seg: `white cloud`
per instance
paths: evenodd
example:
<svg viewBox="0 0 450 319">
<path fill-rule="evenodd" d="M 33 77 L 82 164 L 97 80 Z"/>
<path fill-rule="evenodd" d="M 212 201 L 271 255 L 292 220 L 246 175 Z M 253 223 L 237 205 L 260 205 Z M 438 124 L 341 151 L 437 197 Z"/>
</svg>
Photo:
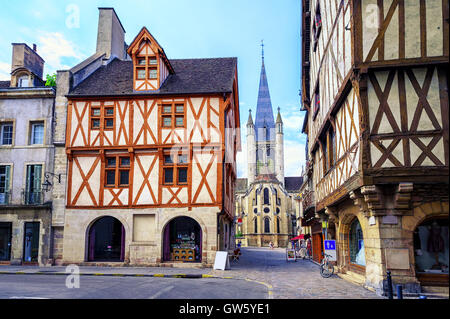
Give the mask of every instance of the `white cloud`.
<svg viewBox="0 0 450 319">
<path fill-rule="evenodd" d="M 46 63 L 47 68 L 53 72 L 46 72 L 48 73 L 52 73 L 57 70 L 70 68 L 70 66 L 63 64 L 62 59 L 65 58 L 73 58 L 77 62 L 83 59 L 83 55 L 79 51 L 76 45 L 65 38 L 64 35 L 58 32 L 43 32 L 38 38 L 38 52 L 40 56 L 42 56 Z M 76 63 L 72 64 L 75 65 Z"/>
<path fill-rule="evenodd" d="M 10 80 L 11 65 L 7 63 L 1 62 L 0 63 L 0 80 L 5 81 Z"/>
</svg>

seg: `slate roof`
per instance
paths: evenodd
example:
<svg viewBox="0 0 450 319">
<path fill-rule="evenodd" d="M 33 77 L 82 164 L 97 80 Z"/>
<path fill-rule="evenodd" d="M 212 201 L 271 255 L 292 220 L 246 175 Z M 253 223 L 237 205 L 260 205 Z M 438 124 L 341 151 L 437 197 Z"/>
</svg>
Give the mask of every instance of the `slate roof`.
<svg viewBox="0 0 450 319">
<path fill-rule="evenodd" d="M 0 89 L 9 88 L 10 86 L 10 81 L 0 81 Z"/>
<path fill-rule="evenodd" d="M 288 191 L 298 191 L 300 188 L 303 182 L 303 177 L 285 177 L 285 189 Z"/>
<path fill-rule="evenodd" d="M 132 61 L 120 60 L 116 58 L 106 66 L 102 66 L 77 86 L 69 92 L 68 96 L 72 97 L 83 96 L 109 96 L 132 95 L 165 94 L 199 94 L 231 92 L 233 84 L 234 75 L 237 63 L 237 58 L 183 59 L 172 59 L 170 62 L 176 73 L 169 75 L 158 91 L 142 92 L 133 91 L 133 65 Z"/>
<path fill-rule="evenodd" d="M 274 118 L 269 90 L 266 73 L 265 69 L 264 60 L 262 60 L 259 88 L 257 104 L 256 116 L 255 121 L 256 137 L 257 141 L 263 141 L 263 137 L 260 133 L 261 131 L 260 129 L 264 127 L 271 128 L 275 128 Z M 265 139 L 270 140 L 271 138 L 270 134 L 267 134 Z"/>
<path fill-rule="evenodd" d="M 247 190 L 247 178 L 237 178 L 236 181 L 236 192 L 246 192 Z"/>
</svg>

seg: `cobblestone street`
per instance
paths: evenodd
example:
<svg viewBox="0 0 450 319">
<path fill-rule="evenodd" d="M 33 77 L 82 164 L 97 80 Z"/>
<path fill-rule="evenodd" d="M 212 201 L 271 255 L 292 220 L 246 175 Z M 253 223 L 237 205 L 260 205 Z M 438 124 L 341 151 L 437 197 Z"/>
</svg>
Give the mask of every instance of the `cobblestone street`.
<svg viewBox="0 0 450 319">
<path fill-rule="evenodd" d="M 239 262 L 231 262 L 231 270 L 213 270 L 210 274 L 221 276 L 231 276 L 235 278 L 243 278 L 255 281 L 263 282 L 272 286 L 272 299 L 300 299 L 304 298 L 325 299 L 378 299 L 383 298 L 368 290 L 360 286 L 344 280 L 334 274 L 331 278 L 321 278 L 319 271 L 319 266 L 308 260 L 304 260 L 300 259 L 295 262 L 291 261 L 287 262 L 285 258 L 285 249 L 277 248 L 271 250 L 268 248 L 259 248 L 247 247 L 241 249 L 242 255 Z"/>
</svg>

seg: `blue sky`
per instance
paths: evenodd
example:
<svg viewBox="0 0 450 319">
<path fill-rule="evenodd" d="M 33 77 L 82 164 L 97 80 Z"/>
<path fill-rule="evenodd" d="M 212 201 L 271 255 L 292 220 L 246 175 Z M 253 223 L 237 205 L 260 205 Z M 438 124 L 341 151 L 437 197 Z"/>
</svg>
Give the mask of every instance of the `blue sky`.
<svg viewBox="0 0 450 319">
<path fill-rule="evenodd" d="M 144 25 L 146 26 L 164 49 L 169 58 L 238 57 L 238 74 L 243 151 L 238 155 L 238 177 L 245 177 L 247 173 L 246 156 L 246 124 L 250 107 L 255 115 L 261 64 L 261 39 L 264 39 L 265 63 L 273 109 L 276 117 L 276 109 L 280 106 L 285 128 L 285 166 L 286 176 L 299 175 L 304 164 L 304 144 L 307 137 L 300 133 L 304 113 L 300 111 L 300 23 L 301 7 L 299 0 L 150 0 L 104 1 L 100 0 L 66 1 L 22 0 L 24 1 L 2 1 L 0 13 L 0 29 L 8 32 L 0 32 L 0 80 L 8 80 L 12 54 L 11 43 L 15 42 L 36 43 L 38 52 L 46 62 L 44 74 L 72 67 L 95 52 L 98 17 L 98 7 L 114 7 L 126 31 L 125 42 L 130 43 Z"/>
</svg>

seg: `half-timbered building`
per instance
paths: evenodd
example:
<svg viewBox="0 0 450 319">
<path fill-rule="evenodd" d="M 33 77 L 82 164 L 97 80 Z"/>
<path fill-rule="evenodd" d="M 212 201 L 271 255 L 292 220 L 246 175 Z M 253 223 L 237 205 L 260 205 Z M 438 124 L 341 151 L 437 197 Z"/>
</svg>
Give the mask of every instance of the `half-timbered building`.
<svg viewBox="0 0 450 319">
<path fill-rule="evenodd" d="M 391 271 L 394 283 L 402 283 L 407 291 L 417 292 L 431 285 L 448 285 L 448 169 L 449 161 L 448 116 L 448 80 L 446 72 L 449 61 L 449 0 L 387 0 L 337 1 L 302 0 L 302 107 L 307 113 L 303 130 L 308 136 L 308 152 L 307 173 L 312 183 L 305 189 L 303 223 L 315 216 L 317 221 L 328 221 L 328 230 L 316 240 L 333 239 L 337 241 L 337 269 L 342 276 L 355 280 L 380 293 L 386 290 L 387 271 Z"/>
<path fill-rule="evenodd" d="M 65 147 L 67 158 L 67 181 L 63 251 L 63 262 L 122 262 L 132 264 L 158 264 L 164 262 L 196 262 L 208 265 L 213 263 L 216 251 L 229 249 L 234 213 L 233 202 L 236 152 L 240 149 L 237 58 L 181 59 L 168 59 L 161 45 L 144 26 L 127 48 L 125 55 L 112 57 L 98 67 L 85 79 L 68 90 Z M 113 27 L 124 29 L 118 21 Z"/>
</svg>

